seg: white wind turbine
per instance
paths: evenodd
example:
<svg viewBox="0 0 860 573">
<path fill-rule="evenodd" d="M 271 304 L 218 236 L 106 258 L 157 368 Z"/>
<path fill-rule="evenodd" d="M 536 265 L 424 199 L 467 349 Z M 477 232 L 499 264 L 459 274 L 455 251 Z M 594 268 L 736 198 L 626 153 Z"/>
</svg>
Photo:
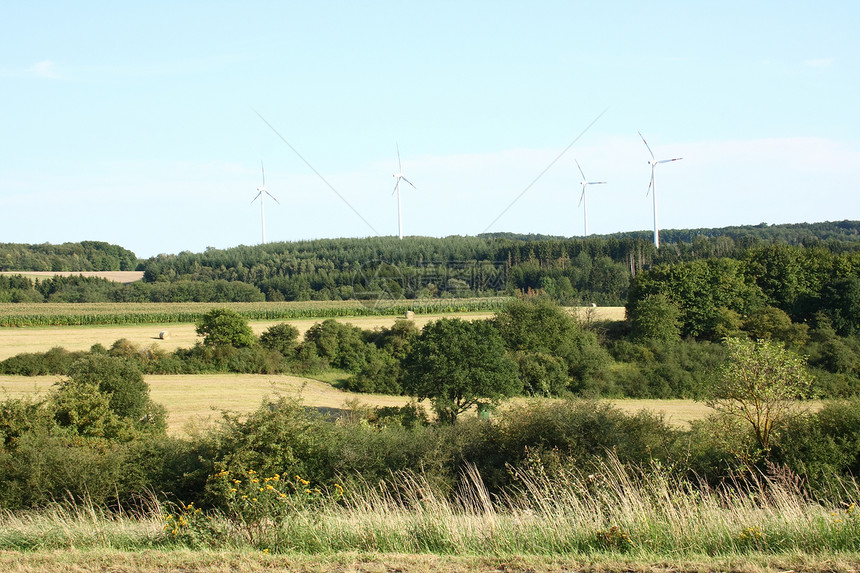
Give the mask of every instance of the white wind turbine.
<svg viewBox="0 0 860 573">
<path fill-rule="evenodd" d="M 574 160 L 582 176 L 583 180 L 581 183 L 582 187 L 582 192 L 579 204 L 582 204 L 584 209 L 584 236 L 588 236 L 587 202 L 587 186 L 590 185 L 605 184 L 608 182 L 602 181 L 589 182 L 583 172 L 577 160 Z"/>
<path fill-rule="evenodd" d="M 277 203 L 280 204 L 278 200 L 265 188 L 265 173 L 263 163 L 261 160 L 262 181 L 263 180 L 262 186 L 257 188 L 258 193 L 251 202 L 252 203 L 259 198 L 261 205 L 262 240 L 262 244 L 266 244 L 265 227 L 264 200 L 264 195 L 267 195 Z"/>
<path fill-rule="evenodd" d="M 398 209 L 398 231 L 399 237 L 402 241 L 403 236 L 402 227 L 402 213 L 401 206 L 400 183 L 401 180 L 405 181 L 414 188 L 417 189 L 403 174 L 402 169 L 399 150 L 399 145 L 397 145 L 398 168 L 398 172 L 392 175 L 396 180 L 394 190 L 392 194 L 397 193 Z"/>
<path fill-rule="evenodd" d="M 658 212 L 657 205 L 657 197 L 655 177 L 655 169 L 657 164 L 672 162 L 684 159 L 682 158 L 677 158 L 661 160 L 657 160 L 641 133 L 640 131 L 639 134 L 647 148 L 652 159 L 648 162 L 651 167 L 651 179 L 649 185 L 648 191 L 652 193 L 653 205 L 654 231 L 654 241 L 655 247 L 659 248 Z"/>
</svg>

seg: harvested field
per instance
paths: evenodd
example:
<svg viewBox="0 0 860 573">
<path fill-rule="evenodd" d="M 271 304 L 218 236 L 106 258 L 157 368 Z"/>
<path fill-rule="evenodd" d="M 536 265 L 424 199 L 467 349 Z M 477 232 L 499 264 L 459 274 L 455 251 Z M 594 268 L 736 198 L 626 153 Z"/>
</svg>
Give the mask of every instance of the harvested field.
<svg viewBox="0 0 860 573">
<path fill-rule="evenodd" d="M 43 279 L 47 277 L 60 276 L 78 276 L 104 278 L 111 281 L 127 284 L 142 280 L 144 273 L 143 271 L 2 271 L 0 274 L 11 275 L 21 275 L 29 278 L 38 279 Z"/>
<path fill-rule="evenodd" d="M 308 406 L 326 409 L 341 409 L 350 407 L 347 403 L 371 406 L 402 406 L 409 401 L 409 397 L 368 394 L 359 394 L 341 391 L 324 382 L 295 376 L 279 375 L 220 374 L 202 374 L 204 375 L 146 376 L 153 400 L 164 405 L 169 412 L 169 432 L 174 435 L 182 434 L 191 425 L 205 425 L 218 418 L 222 410 L 246 413 L 257 409 L 264 397 L 296 397 Z M 622 399 L 609 401 L 625 412 L 632 414 L 642 410 L 664 415 L 670 424 L 687 428 L 690 422 L 706 416 L 712 411 L 702 403 L 691 400 L 645 400 Z M 21 377 L 15 376 L 0 376 L 0 399 L 15 398 L 45 394 L 60 376 Z M 509 403 L 513 405 L 536 399 L 516 398 Z M 814 408 L 820 407 L 821 402 L 810 404 Z M 495 415 L 504 416 L 504 407 Z"/>
</svg>

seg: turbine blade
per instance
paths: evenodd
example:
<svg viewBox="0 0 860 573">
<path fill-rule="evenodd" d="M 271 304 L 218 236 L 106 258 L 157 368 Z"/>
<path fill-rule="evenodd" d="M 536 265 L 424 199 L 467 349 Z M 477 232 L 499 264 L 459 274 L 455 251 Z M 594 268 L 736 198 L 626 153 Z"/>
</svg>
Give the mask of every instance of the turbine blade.
<svg viewBox="0 0 860 573">
<path fill-rule="evenodd" d="M 401 175 L 401 179 L 404 181 L 405 181 L 414 188 L 417 189 L 417 187 L 406 178 L 402 176 Z"/>
<path fill-rule="evenodd" d="M 655 172 L 655 167 L 653 163 L 652 165 L 651 178 L 649 182 L 648 190 L 646 192 L 646 196 L 647 198 L 650 193 L 651 188 L 654 184 Z"/>
<path fill-rule="evenodd" d="M 596 182 L 587 182 L 588 185 L 602 184 L 606 184 L 608 182 L 602 181 L 598 181 Z"/>
<path fill-rule="evenodd" d="M 262 159 L 261 161 L 261 167 L 263 183 L 263 187 L 265 187 L 265 173 Z"/>
<path fill-rule="evenodd" d="M 575 162 L 581 174 L 584 181 L 587 179 L 579 164 L 578 165 L 578 161 L 575 160 Z"/>
<path fill-rule="evenodd" d="M 262 191 L 261 191 L 252 199 L 251 203 L 252 203 L 257 200 L 257 198 L 261 197 L 262 193 Z"/>
<path fill-rule="evenodd" d="M 585 196 L 587 184 L 583 184 L 583 189 L 577 207 L 579 207 L 582 203 Z"/>
<path fill-rule="evenodd" d="M 644 137 L 641 133 L 642 132 L 638 132 L 650 154 L 652 158 L 652 160 L 655 160 L 655 157 L 651 149 Z"/>
<path fill-rule="evenodd" d="M 669 159 L 657 161 L 657 163 L 665 163 L 677 161 L 682 159 L 684 158 L 672 158 L 674 159 Z"/>
<path fill-rule="evenodd" d="M 397 154 L 398 162 L 398 172 L 401 173 L 402 173 L 401 159 L 400 157 L 399 148 L 399 144 L 396 143 Z"/>
<path fill-rule="evenodd" d="M 280 205 L 280 203 L 275 196 L 270 193 L 271 192 L 266 191 L 266 195 L 270 196 L 274 201 Z"/>
<path fill-rule="evenodd" d="M 399 188 L 400 177 L 396 175 L 395 174 L 396 181 L 395 186 L 392 192 L 392 196 L 395 192 L 397 192 Z"/>
</svg>

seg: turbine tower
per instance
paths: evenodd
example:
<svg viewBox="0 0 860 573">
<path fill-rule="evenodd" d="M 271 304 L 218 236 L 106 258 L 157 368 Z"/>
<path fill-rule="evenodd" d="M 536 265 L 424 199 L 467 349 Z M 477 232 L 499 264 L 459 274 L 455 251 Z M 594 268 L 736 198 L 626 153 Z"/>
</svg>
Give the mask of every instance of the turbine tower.
<svg viewBox="0 0 860 573">
<path fill-rule="evenodd" d="M 258 193 L 251 202 L 252 203 L 259 198 L 261 206 L 262 241 L 262 244 L 266 244 L 265 225 L 264 202 L 264 195 L 267 195 L 277 203 L 280 204 L 278 200 L 265 188 L 265 173 L 263 163 L 261 160 L 262 182 L 263 180 L 262 186 L 257 188 Z"/>
<path fill-rule="evenodd" d="M 653 205 L 654 233 L 654 243 L 656 248 L 659 248 L 658 212 L 657 205 L 657 197 L 655 175 L 656 164 L 660 164 L 677 161 L 684 158 L 678 158 L 659 160 L 656 159 L 651 149 L 640 132 L 638 132 L 651 156 L 651 160 L 648 162 L 651 167 L 651 177 L 648 189 L 648 192 L 652 193 Z"/>
<path fill-rule="evenodd" d="M 583 172 L 577 160 L 574 160 L 582 176 L 583 180 L 581 183 L 582 187 L 582 192 L 579 204 L 582 204 L 584 209 L 584 236 L 588 237 L 587 199 L 587 185 L 607 184 L 605 181 L 601 181 L 589 182 Z"/>
<path fill-rule="evenodd" d="M 397 145 L 398 168 L 398 172 L 392 175 L 396 180 L 394 190 L 392 194 L 397 193 L 398 213 L 398 232 L 399 238 L 401 241 L 403 237 L 402 226 L 402 213 L 401 206 L 400 183 L 401 180 L 405 181 L 414 188 L 417 189 L 402 173 L 402 169 L 399 150 L 399 145 Z"/>
</svg>

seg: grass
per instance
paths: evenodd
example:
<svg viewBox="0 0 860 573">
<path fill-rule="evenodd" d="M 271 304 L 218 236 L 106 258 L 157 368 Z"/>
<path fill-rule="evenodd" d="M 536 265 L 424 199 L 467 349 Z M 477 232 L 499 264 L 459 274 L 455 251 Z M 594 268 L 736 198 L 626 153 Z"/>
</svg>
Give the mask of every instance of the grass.
<svg viewBox="0 0 860 573">
<path fill-rule="evenodd" d="M 40 512 L 0 515 L 0 566 L 5 570 L 122 570 L 253 571 L 267 569 L 314 571 L 527 571 L 587 570 L 592 571 L 854 571 L 860 564 L 860 515 L 856 505 L 835 507 L 810 500 L 787 484 L 762 478 L 749 488 L 715 490 L 668 476 L 657 467 L 632 469 L 611 460 L 587 476 L 571 468 L 550 478 L 539 469 L 517 472 L 520 490 L 491 499 L 477 471 L 466 469 L 463 488 L 451 495 L 443 495 L 418 475 L 396 475 L 387 483 L 368 483 L 343 492 L 324 491 L 313 499 L 292 493 L 277 507 L 261 512 L 228 510 L 203 512 L 179 506 L 177 511 L 151 504 L 136 514 L 110 514 L 88 506 L 56 507 Z M 849 484 L 849 498 L 860 499 L 857 483 Z"/>
</svg>

